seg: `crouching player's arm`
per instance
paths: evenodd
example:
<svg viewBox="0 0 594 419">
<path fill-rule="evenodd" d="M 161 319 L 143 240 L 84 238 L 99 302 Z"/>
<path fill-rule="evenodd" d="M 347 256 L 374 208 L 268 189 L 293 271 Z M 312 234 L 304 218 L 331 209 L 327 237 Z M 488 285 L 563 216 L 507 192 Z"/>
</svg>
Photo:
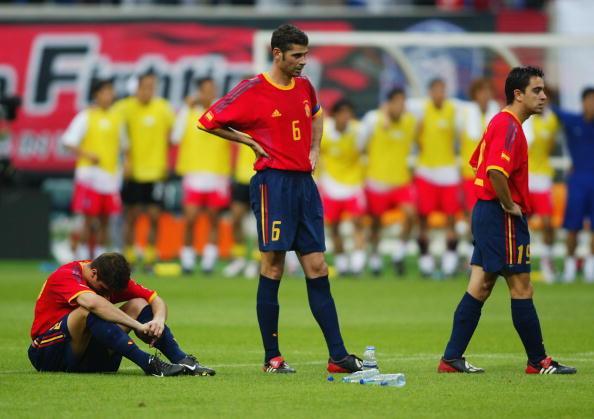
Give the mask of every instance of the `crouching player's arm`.
<svg viewBox="0 0 594 419">
<path fill-rule="evenodd" d="M 114 305 L 109 301 L 101 296 L 92 292 L 83 292 L 77 298 L 77 304 L 90 312 L 107 321 L 119 324 L 133 330 L 138 334 L 150 334 L 150 330 L 149 323 L 143 324 L 134 319 Z"/>
<path fill-rule="evenodd" d="M 151 300 L 150 304 L 153 314 L 153 319 L 143 325 L 148 327 L 148 335 L 154 338 L 150 341 L 151 347 L 155 341 L 161 337 L 165 327 L 165 322 L 167 318 L 167 307 L 165 301 L 157 295 Z"/>
</svg>

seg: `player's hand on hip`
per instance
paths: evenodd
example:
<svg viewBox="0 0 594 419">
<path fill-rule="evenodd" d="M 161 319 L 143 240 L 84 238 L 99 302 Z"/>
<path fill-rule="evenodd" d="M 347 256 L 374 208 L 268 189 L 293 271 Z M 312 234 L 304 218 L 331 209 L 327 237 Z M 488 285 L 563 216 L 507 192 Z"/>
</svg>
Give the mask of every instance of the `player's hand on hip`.
<svg viewBox="0 0 594 419">
<path fill-rule="evenodd" d="M 517 203 L 513 202 L 513 205 L 509 208 L 505 207 L 502 203 L 502 209 L 503 207 L 504 211 L 510 214 L 517 216 L 522 216 L 522 210 L 520 206 Z"/>
<path fill-rule="evenodd" d="M 319 159 L 319 149 L 312 149 L 309 154 L 309 158 L 312 170 L 313 171 L 314 171 L 317 165 L 317 163 Z"/>
<path fill-rule="evenodd" d="M 269 158 L 269 156 L 268 154 L 257 142 L 253 141 L 253 144 L 252 142 L 251 147 L 255 154 L 257 159 L 261 157 L 264 157 Z"/>
<path fill-rule="evenodd" d="M 127 158 L 124 162 L 123 167 L 123 177 L 127 179 L 131 177 L 132 173 L 132 168 L 131 163 Z"/>
<path fill-rule="evenodd" d="M 100 160 L 99 156 L 94 153 L 88 153 L 86 157 L 90 161 L 92 165 L 98 165 L 100 161 Z"/>
</svg>

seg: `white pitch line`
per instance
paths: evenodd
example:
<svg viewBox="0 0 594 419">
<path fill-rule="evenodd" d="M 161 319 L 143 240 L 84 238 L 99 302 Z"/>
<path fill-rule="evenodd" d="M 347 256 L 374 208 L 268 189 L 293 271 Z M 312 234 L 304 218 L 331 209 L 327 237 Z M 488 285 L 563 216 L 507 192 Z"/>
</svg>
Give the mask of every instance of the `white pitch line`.
<svg viewBox="0 0 594 419">
<path fill-rule="evenodd" d="M 399 361 L 408 362 L 432 359 L 438 360 L 442 354 L 417 354 L 415 355 L 401 355 L 385 358 L 380 358 L 380 362 L 390 362 Z M 525 360 L 525 355 L 502 353 L 493 353 L 489 354 L 472 354 L 467 358 L 488 359 L 502 359 Z M 594 352 L 583 352 L 581 353 L 567 354 L 567 356 L 559 356 L 564 361 L 587 361 L 594 362 Z M 244 363 L 240 364 L 208 364 L 214 368 L 259 368 L 263 364 L 257 363 Z M 28 373 L 35 372 L 31 368 L 24 370 L 14 370 L 0 371 L 0 375 L 4 375 Z M 326 361 L 306 361 L 293 364 L 295 365 L 324 365 Z M 136 367 L 124 367 L 119 369 L 121 371 L 132 371 L 139 369 Z"/>
</svg>

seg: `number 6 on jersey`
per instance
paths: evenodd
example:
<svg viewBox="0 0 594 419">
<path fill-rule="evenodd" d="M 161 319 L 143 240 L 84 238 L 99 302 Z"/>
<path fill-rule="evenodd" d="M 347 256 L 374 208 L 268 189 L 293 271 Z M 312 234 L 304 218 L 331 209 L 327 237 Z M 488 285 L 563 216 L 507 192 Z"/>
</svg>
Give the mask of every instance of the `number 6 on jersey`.
<svg viewBox="0 0 594 419">
<path fill-rule="evenodd" d="M 292 126 L 293 141 L 300 141 L 301 139 L 301 132 L 299 126 L 298 126 L 300 121 L 298 120 L 293 120 L 291 124 Z"/>
</svg>

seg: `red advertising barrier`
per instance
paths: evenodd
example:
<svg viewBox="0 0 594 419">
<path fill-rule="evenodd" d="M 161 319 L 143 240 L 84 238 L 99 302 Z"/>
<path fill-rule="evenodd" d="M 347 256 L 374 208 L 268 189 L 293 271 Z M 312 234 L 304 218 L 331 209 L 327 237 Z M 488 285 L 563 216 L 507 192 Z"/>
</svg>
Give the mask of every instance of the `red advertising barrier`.
<svg viewBox="0 0 594 419">
<path fill-rule="evenodd" d="M 160 76 L 159 95 L 165 97 L 177 109 L 192 90 L 194 80 L 207 75 L 213 77 L 223 94 L 252 72 L 252 48 L 253 36 L 258 27 L 271 29 L 288 20 L 306 30 L 348 31 L 382 30 L 397 31 L 428 30 L 437 24 L 458 31 L 493 30 L 493 17 L 487 13 L 475 16 L 451 17 L 442 20 L 430 19 L 425 16 L 390 16 L 300 19 L 295 21 L 289 17 L 238 23 L 231 20 L 213 22 L 184 20 L 159 22 L 137 21 L 118 21 L 46 23 L 18 23 L 7 21 L 0 16 L 0 96 L 19 95 L 23 100 L 17 120 L 10 125 L 10 142 L 0 140 L 0 160 L 8 154 L 15 169 L 42 172 L 65 172 L 73 168 L 72 156 L 59 146 L 59 138 L 76 113 L 88 105 L 91 81 L 97 77 L 114 77 L 117 94 L 126 95 L 131 77 L 151 69 Z M 392 86 L 406 84 L 405 79 L 382 51 L 372 48 L 360 48 L 356 54 L 351 46 L 312 46 L 307 73 L 317 89 L 323 107 L 331 107 L 336 100 L 344 96 L 354 99 L 360 113 L 377 106 L 378 100 Z M 454 78 L 461 74 L 460 92 L 469 80 L 467 75 L 480 70 L 482 64 L 465 56 L 453 56 L 448 59 L 462 68 Z M 470 64 L 478 65 L 478 69 L 469 68 Z"/>
<path fill-rule="evenodd" d="M 11 144 L 9 152 L 12 163 L 17 169 L 40 171 L 63 171 L 72 169 L 72 157 L 60 147 L 58 139 L 76 113 L 88 105 L 90 84 L 94 77 L 114 77 L 117 93 L 126 93 L 126 85 L 133 75 L 152 69 L 160 76 L 159 94 L 170 100 L 176 108 L 191 91 L 194 79 L 207 75 L 214 77 L 220 87 L 226 91 L 252 71 L 251 58 L 253 28 L 219 26 L 215 27 L 191 23 L 123 23 L 81 24 L 71 23 L 37 25 L 29 24 L 0 26 L 0 37 L 3 41 L 0 51 L 0 87 L 3 86 L 4 94 L 21 96 L 23 100 L 18 119 L 11 125 Z"/>
</svg>

